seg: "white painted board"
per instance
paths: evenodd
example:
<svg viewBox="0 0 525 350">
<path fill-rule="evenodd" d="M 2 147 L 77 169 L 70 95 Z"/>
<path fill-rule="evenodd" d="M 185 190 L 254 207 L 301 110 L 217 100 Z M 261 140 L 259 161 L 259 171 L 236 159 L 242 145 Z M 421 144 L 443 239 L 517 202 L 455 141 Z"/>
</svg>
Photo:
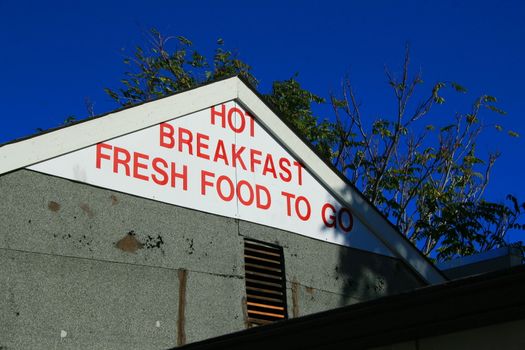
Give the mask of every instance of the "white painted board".
<svg viewBox="0 0 525 350">
<path fill-rule="evenodd" d="M 224 216 L 236 218 L 285 230 L 316 239 L 390 256 L 394 256 L 349 209 L 343 206 L 280 144 L 260 126 L 255 117 L 250 115 L 234 101 L 230 102 L 174 119 L 166 118 L 166 122 L 102 142 L 28 167 L 33 170 L 146 198 Z"/>
</svg>

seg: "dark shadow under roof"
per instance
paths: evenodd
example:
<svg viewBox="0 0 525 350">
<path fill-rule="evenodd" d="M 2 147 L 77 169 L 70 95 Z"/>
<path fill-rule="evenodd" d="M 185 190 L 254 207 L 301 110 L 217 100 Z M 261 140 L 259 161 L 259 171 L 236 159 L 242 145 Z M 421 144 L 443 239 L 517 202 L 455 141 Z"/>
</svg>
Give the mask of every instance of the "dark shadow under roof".
<svg viewBox="0 0 525 350">
<path fill-rule="evenodd" d="M 402 294 L 382 298 L 320 313 L 284 321 L 190 344 L 179 348 L 190 350 L 225 349 L 310 349 L 362 349 L 386 345 L 486 326 L 525 318 L 525 265 L 492 273 L 457 280 L 434 286 L 426 287 Z"/>
</svg>

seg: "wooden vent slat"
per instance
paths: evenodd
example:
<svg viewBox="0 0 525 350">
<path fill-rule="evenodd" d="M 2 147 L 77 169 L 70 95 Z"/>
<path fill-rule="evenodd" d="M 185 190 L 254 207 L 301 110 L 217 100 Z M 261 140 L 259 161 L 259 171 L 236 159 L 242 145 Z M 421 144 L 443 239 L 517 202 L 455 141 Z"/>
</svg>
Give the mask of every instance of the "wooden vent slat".
<svg viewBox="0 0 525 350">
<path fill-rule="evenodd" d="M 250 302 L 247 302 L 247 305 L 250 306 L 258 307 L 263 308 L 278 310 L 284 311 L 285 308 L 282 306 L 275 306 L 266 304 L 262 304 Z"/>
<path fill-rule="evenodd" d="M 278 319 L 283 319 L 285 318 L 284 315 L 275 313 L 264 312 L 253 310 L 248 310 L 248 314 L 251 315 L 253 314 L 258 315 L 273 317 L 280 318 Z"/>
<path fill-rule="evenodd" d="M 282 248 L 268 244 L 251 240 L 245 239 L 245 251 L 244 260 L 245 264 L 247 300 L 246 303 L 249 326 L 253 326 L 264 325 L 275 321 L 282 320 L 287 318 L 286 298 L 286 289 L 284 273 L 284 264 Z"/>
<path fill-rule="evenodd" d="M 254 248 L 249 247 L 245 247 L 245 252 L 253 253 L 257 254 L 257 253 L 261 254 L 268 255 L 280 258 L 280 254 L 278 252 L 274 252 L 266 251 Z"/>
<path fill-rule="evenodd" d="M 278 272 L 278 273 L 282 272 L 282 270 L 277 268 L 270 267 L 259 264 L 247 263 L 245 263 L 245 267 L 250 267 L 256 269 L 261 269 L 269 271 Z"/>
<path fill-rule="evenodd" d="M 269 259 L 253 255 L 251 255 L 245 254 L 245 259 L 251 259 L 260 261 L 269 263 L 275 265 L 280 266 L 280 262 L 275 259 Z"/>
<path fill-rule="evenodd" d="M 257 280 L 259 279 L 246 278 L 247 285 L 248 283 L 269 286 L 278 288 L 282 288 L 282 284 L 281 283 L 277 283 L 269 282 L 261 279 Z"/>
<path fill-rule="evenodd" d="M 282 291 L 278 291 L 267 289 L 258 288 L 247 286 L 246 289 L 249 290 L 258 292 L 267 293 L 274 295 L 281 295 L 283 294 Z"/>
<path fill-rule="evenodd" d="M 272 297 L 255 295 L 251 294 L 249 292 L 247 293 L 248 301 L 251 300 L 264 301 L 274 303 L 282 303 L 282 299 L 280 298 L 274 298 Z"/>
<path fill-rule="evenodd" d="M 275 275 L 267 274 L 259 272 L 251 271 L 246 271 L 246 275 L 253 275 L 253 276 L 269 278 L 269 279 L 281 281 L 282 279 L 281 275 Z"/>
</svg>

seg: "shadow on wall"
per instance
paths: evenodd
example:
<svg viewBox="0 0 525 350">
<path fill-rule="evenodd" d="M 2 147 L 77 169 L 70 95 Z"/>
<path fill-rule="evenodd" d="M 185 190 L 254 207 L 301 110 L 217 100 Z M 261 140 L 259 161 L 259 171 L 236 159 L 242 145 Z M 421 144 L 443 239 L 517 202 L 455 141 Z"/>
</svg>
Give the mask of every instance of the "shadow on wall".
<svg viewBox="0 0 525 350">
<path fill-rule="evenodd" d="M 393 257 L 389 256 L 390 252 L 360 220 L 353 215 L 341 216 L 341 205 L 332 198 L 327 198 L 327 203 L 331 203 L 334 209 L 333 214 L 329 219 L 333 219 L 334 227 L 321 226 L 321 231 L 333 241 L 345 245 L 340 245 L 338 251 L 338 261 L 334 272 L 334 276 L 340 289 L 341 294 L 340 305 L 346 305 L 360 301 L 364 301 L 398 293 L 426 285 L 411 270 L 405 263 Z M 347 230 L 343 229 L 352 227 Z"/>
<path fill-rule="evenodd" d="M 346 305 L 351 304 L 357 300 L 363 301 L 372 299 L 390 294 L 390 285 L 387 281 L 385 275 L 383 258 L 373 256 L 369 253 L 367 253 L 354 249 L 340 246 L 339 251 L 338 267 L 336 265 L 336 279 L 343 279 L 342 284 L 340 305 Z"/>
</svg>

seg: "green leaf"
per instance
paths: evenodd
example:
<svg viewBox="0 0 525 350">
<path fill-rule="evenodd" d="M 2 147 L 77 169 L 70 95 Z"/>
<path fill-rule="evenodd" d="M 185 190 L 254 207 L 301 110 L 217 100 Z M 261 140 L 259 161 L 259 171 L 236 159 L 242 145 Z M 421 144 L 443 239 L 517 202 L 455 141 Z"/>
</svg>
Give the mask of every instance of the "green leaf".
<svg viewBox="0 0 525 350">
<path fill-rule="evenodd" d="M 501 115 L 506 115 L 507 113 L 507 112 L 492 105 L 486 105 L 486 109 L 487 108 L 492 111 Z"/>
<path fill-rule="evenodd" d="M 483 102 L 487 102 L 485 103 L 491 102 L 496 103 L 497 101 L 496 97 L 488 95 L 486 95 L 482 97 Z"/>
<path fill-rule="evenodd" d="M 458 92 L 462 93 L 466 93 L 467 91 L 468 90 L 464 87 L 454 82 L 451 82 L 451 86 Z"/>
<path fill-rule="evenodd" d="M 441 132 L 445 132 L 453 128 L 454 126 L 455 128 L 455 124 L 451 124 L 449 125 L 448 125 L 444 127 L 443 126 L 440 130 Z"/>
<path fill-rule="evenodd" d="M 443 97 L 439 96 L 435 96 L 434 99 L 434 100 L 437 104 L 441 104 L 445 103 L 445 99 Z"/>
<path fill-rule="evenodd" d="M 191 46 L 192 44 L 192 42 L 188 39 L 183 36 L 177 36 L 177 38 L 181 44 L 185 45 L 186 46 Z"/>
</svg>

